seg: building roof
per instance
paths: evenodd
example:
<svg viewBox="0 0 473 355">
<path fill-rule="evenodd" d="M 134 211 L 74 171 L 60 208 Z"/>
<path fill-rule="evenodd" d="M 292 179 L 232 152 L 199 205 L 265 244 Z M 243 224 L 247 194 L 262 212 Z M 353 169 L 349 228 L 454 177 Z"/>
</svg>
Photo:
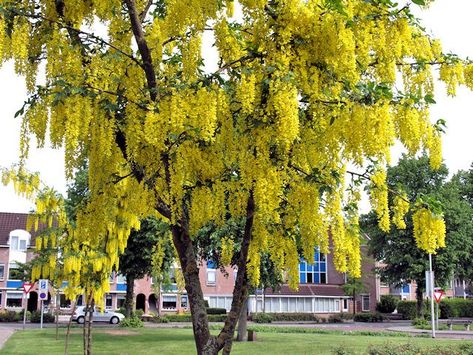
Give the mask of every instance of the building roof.
<svg viewBox="0 0 473 355">
<path fill-rule="evenodd" d="M 27 220 L 28 214 L 24 213 L 18 213 L 0 212 L 0 245 L 6 245 L 9 240 L 9 236 L 10 232 L 17 229 L 26 230 Z M 34 236 L 38 233 L 28 231 L 32 236 L 31 244 L 33 242 Z"/>
<path fill-rule="evenodd" d="M 299 290 L 295 290 L 291 289 L 288 285 L 282 285 L 280 289 L 273 292 L 271 288 L 266 289 L 265 295 L 276 295 L 281 296 L 285 295 L 292 296 L 330 296 L 341 297 L 346 295 L 340 285 L 318 284 L 299 284 Z"/>
</svg>

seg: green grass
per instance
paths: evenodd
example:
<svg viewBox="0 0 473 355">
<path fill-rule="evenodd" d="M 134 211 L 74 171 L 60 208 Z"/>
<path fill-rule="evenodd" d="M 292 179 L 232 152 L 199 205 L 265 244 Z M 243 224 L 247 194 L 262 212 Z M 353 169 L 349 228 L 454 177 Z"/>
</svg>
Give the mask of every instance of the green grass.
<svg viewBox="0 0 473 355">
<path fill-rule="evenodd" d="M 409 343 L 421 346 L 447 346 L 458 345 L 463 342 L 456 340 L 446 340 L 411 337 L 390 337 L 383 335 L 376 336 L 337 334 L 296 333 L 286 333 L 258 332 L 257 341 L 249 343 L 235 343 L 233 354 L 332 354 L 334 349 L 341 346 L 361 354 L 366 352 L 367 346 L 386 343 L 399 344 Z M 134 329 L 113 328 L 113 329 L 98 328 L 94 330 L 93 353 L 98 354 L 136 355 L 141 354 L 195 354 L 193 337 L 191 329 L 154 328 Z M 18 331 L 9 339 L 0 354 L 34 354 L 39 353 L 51 355 L 64 353 L 64 329 L 60 330 L 62 335 L 60 340 L 55 340 L 55 329 L 45 329 L 43 330 L 34 330 Z M 82 354 L 82 339 L 80 329 L 74 328 L 69 347 L 71 354 Z"/>
</svg>

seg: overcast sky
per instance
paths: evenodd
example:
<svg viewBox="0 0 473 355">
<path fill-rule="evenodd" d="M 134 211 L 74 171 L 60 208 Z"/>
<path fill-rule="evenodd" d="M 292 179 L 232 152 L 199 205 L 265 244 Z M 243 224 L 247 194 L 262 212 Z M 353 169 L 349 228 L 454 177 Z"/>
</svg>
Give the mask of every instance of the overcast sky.
<svg viewBox="0 0 473 355">
<path fill-rule="evenodd" d="M 473 109 L 473 94 L 463 88 L 458 90 L 455 98 L 446 97 L 444 84 L 440 83 L 436 88 L 436 103 L 431 110 L 431 117 L 434 122 L 441 117 L 447 120 L 447 132 L 443 140 L 443 153 L 444 159 L 451 173 L 461 169 L 468 169 L 473 159 L 472 115 Z M 470 37 L 473 32 L 473 23 L 470 18 L 473 11 L 473 0 L 438 0 L 426 10 L 416 7 L 417 15 L 422 18 L 424 25 L 434 36 L 442 41 L 444 52 L 452 51 L 462 56 L 473 58 L 473 42 Z M 18 160 L 18 147 L 20 120 L 14 118 L 14 113 L 21 107 L 26 95 L 23 79 L 15 76 L 12 63 L 6 63 L 0 71 L 0 167 L 9 167 Z M 66 186 L 64 175 L 62 151 L 48 149 L 35 150 L 33 142 L 28 165 L 29 171 L 39 171 L 43 182 L 54 187 L 61 192 L 65 192 Z M 30 202 L 16 196 L 11 187 L 5 187 L 0 184 L 0 212 L 28 212 L 31 207 Z M 393 155 L 399 157 L 400 151 L 396 150 Z"/>
</svg>

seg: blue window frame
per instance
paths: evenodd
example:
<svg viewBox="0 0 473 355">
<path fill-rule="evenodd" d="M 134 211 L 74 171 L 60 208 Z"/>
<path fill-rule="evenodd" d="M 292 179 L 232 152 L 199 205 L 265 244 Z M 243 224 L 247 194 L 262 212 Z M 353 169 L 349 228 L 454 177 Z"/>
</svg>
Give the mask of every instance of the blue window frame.
<svg viewBox="0 0 473 355">
<path fill-rule="evenodd" d="M 327 275 L 326 256 L 318 250 L 316 250 L 314 254 L 314 258 L 313 263 L 308 263 L 302 258 L 299 267 L 300 279 L 300 283 L 306 283 L 323 284 L 327 283 Z"/>
</svg>

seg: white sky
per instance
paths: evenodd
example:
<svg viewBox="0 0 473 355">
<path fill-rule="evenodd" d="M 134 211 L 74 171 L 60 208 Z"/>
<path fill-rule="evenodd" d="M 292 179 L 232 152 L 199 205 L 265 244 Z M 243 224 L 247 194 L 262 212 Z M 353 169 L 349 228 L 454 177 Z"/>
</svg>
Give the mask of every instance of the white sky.
<svg viewBox="0 0 473 355">
<path fill-rule="evenodd" d="M 440 83 L 437 87 L 435 98 L 438 103 L 431 108 L 431 115 L 433 122 L 442 117 L 447 120 L 447 132 L 443 140 L 443 153 L 444 159 L 451 173 L 455 172 L 460 169 L 468 169 L 473 159 L 472 117 L 473 107 L 473 93 L 463 88 L 459 89 L 455 98 L 446 97 L 444 84 Z M 416 14 L 421 17 L 425 26 L 435 37 L 440 39 L 445 52 L 454 52 L 461 56 L 473 58 L 473 43 L 469 35 L 473 33 L 473 22 L 470 17 L 473 12 L 473 0 L 437 0 L 427 9 L 416 8 Z M 14 114 L 22 105 L 26 97 L 23 79 L 15 76 L 12 63 L 6 63 L 0 71 L 0 167 L 9 167 L 18 160 L 20 119 L 14 118 Z M 63 165 L 63 152 L 50 149 L 35 149 L 33 141 L 27 167 L 31 171 L 39 171 L 43 182 L 61 192 L 65 192 L 66 188 Z M 12 188 L 0 185 L 0 212 L 28 212 L 32 205 L 29 201 L 16 196 Z M 399 151 L 395 151 L 393 156 L 399 156 Z"/>
</svg>

